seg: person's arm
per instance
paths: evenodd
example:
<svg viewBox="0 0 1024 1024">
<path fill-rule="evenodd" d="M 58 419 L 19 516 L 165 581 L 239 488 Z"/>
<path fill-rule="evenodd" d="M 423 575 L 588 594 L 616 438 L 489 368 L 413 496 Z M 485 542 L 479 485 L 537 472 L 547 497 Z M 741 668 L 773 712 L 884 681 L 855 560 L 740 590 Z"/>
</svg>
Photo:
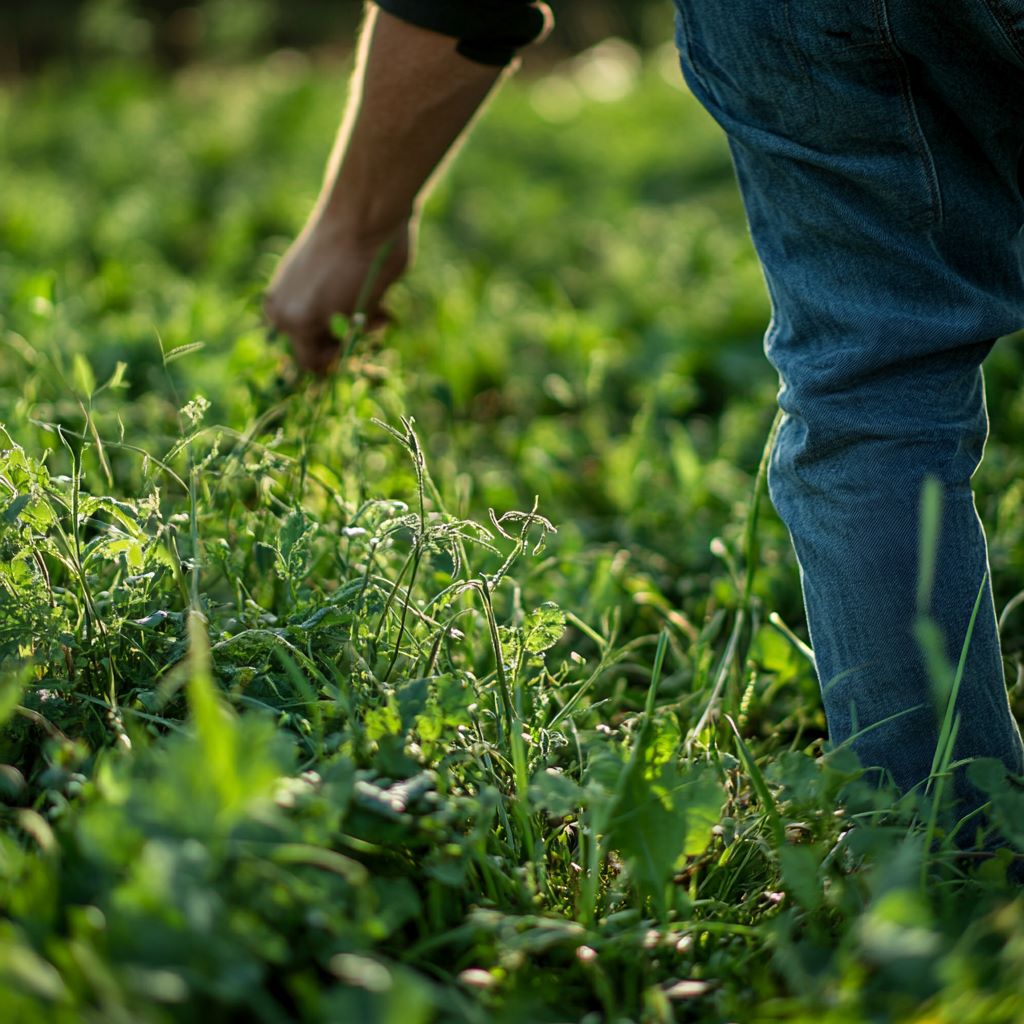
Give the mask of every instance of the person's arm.
<svg viewBox="0 0 1024 1024">
<path fill-rule="evenodd" d="M 371 325 L 386 319 L 379 306 L 384 292 L 401 275 L 410 261 L 418 201 L 429 178 L 451 149 L 501 75 L 501 67 L 462 55 L 453 37 L 398 18 L 383 10 L 372 9 L 362 34 L 349 105 L 328 165 L 323 188 L 306 226 L 284 256 L 269 286 L 264 308 L 270 323 L 290 336 L 298 363 L 305 369 L 324 373 L 338 354 L 329 326 L 333 314 L 365 313 Z"/>
</svg>

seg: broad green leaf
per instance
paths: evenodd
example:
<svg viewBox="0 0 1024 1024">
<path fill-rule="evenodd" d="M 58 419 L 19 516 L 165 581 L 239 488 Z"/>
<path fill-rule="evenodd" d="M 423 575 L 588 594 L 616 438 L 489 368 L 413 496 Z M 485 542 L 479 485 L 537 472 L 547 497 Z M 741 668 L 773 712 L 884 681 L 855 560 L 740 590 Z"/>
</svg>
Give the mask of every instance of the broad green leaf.
<svg viewBox="0 0 1024 1024">
<path fill-rule="evenodd" d="M 582 805 L 584 797 L 584 789 L 563 773 L 553 768 L 548 768 L 535 774 L 529 786 L 529 800 L 534 807 L 545 810 L 552 814 L 560 817 L 572 814 Z"/>
<path fill-rule="evenodd" d="M 123 538 L 106 544 L 103 549 L 103 554 L 116 560 L 118 555 L 124 554 L 128 567 L 134 571 L 140 571 L 144 565 L 144 560 L 142 548 L 139 542 L 133 538 Z"/>
<path fill-rule="evenodd" d="M 139 514 L 136 508 L 127 502 L 117 500 L 108 496 L 83 496 L 80 503 L 79 512 L 81 517 L 88 517 L 100 512 L 107 514 L 129 533 L 132 537 L 140 537 L 145 535 L 140 525 Z"/>
<path fill-rule="evenodd" d="M 768 671 L 784 676 L 792 675 L 797 665 L 796 654 L 790 642 L 775 629 L 765 625 L 758 631 L 751 648 L 751 657 Z"/>
<path fill-rule="evenodd" d="M 408 681 L 398 690 L 394 697 L 403 730 L 411 729 L 416 720 L 424 711 L 427 705 L 430 681 L 424 678 Z"/>
<path fill-rule="evenodd" d="M 527 614 L 522 630 L 524 648 L 531 653 L 538 654 L 547 650 L 556 644 L 565 631 L 565 616 L 561 609 L 553 602 L 547 602 Z"/>
<path fill-rule="evenodd" d="M 378 740 L 386 736 L 397 736 L 402 734 L 402 723 L 398 708 L 394 700 L 389 700 L 386 704 L 366 711 L 364 721 L 367 739 Z"/>
<path fill-rule="evenodd" d="M 702 854 L 711 838 L 711 829 L 718 819 L 727 795 L 713 770 L 702 766 L 680 771 L 673 766 L 666 766 L 651 777 L 636 771 L 626 786 L 608 830 L 608 841 L 626 861 L 632 881 L 642 896 L 650 898 L 661 912 L 665 905 L 665 889 L 675 872 L 683 866 L 687 857 Z"/>
<path fill-rule="evenodd" d="M 1024 850 L 1024 787 L 1009 778 L 1005 766 L 995 758 L 982 758 L 974 761 L 968 766 L 967 773 L 971 782 L 987 795 L 991 802 L 991 817 L 1001 834 L 1019 850 Z"/>
<path fill-rule="evenodd" d="M 458 726 L 470 724 L 470 716 L 467 707 L 476 700 L 476 693 L 465 677 L 458 674 L 445 674 L 431 680 L 430 697 L 426 707 L 415 721 L 415 730 L 423 744 L 436 743 L 455 734 Z"/>
<path fill-rule="evenodd" d="M 643 746 L 633 753 L 625 769 L 628 774 L 619 784 L 618 796 L 607 830 L 607 842 L 625 859 L 632 881 L 642 898 L 650 898 L 660 914 L 666 909 L 666 889 L 674 873 L 684 865 L 687 857 L 702 854 L 711 839 L 711 830 L 718 820 L 727 796 L 715 770 L 708 765 L 678 764 L 677 756 L 664 760 L 664 745 L 658 742 L 659 734 L 666 728 L 671 736 L 678 736 L 676 723 L 663 720 L 647 723 L 635 741 Z"/>
<path fill-rule="evenodd" d="M 819 876 L 820 860 L 813 847 L 783 843 L 778 852 L 779 865 L 785 887 L 802 907 L 808 910 L 814 910 L 820 905 L 823 893 Z"/>
</svg>

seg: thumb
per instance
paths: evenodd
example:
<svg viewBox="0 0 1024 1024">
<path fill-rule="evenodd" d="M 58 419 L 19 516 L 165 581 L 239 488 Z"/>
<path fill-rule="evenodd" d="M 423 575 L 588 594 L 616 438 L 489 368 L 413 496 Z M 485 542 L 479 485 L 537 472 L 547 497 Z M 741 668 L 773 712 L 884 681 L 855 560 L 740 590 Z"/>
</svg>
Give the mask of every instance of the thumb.
<svg viewBox="0 0 1024 1024">
<path fill-rule="evenodd" d="M 296 331 L 291 333 L 290 337 L 293 353 L 300 368 L 319 376 L 323 376 L 331 370 L 339 355 L 340 345 L 337 339 L 327 330 L 317 330 L 315 331 Z"/>
</svg>

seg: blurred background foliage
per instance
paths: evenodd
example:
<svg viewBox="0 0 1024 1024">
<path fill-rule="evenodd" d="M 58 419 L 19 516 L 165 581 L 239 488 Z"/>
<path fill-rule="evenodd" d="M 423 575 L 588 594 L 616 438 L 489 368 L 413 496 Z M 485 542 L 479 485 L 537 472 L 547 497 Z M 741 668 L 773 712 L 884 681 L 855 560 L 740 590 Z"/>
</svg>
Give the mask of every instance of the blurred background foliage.
<svg viewBox="0 0 1024 1024">
<path fill-rule="evenodd" d="M 281 47 L 347 49 L 363 8 L 362 0 L 205 0 L 190 4 L 176 0 L 6 0 L 0 7 L 0 75 L 35 70 L 58 59 L 88 61 L 112 55 L 151 59 L 170 67 L 199 58 L 234 59 L 250 58 Z M 605 38 L 619 37 L 644 46 L 663 40 L 670 32 L 671 10 L 667 0 L 553 0 L 558 19 L 555 34 L 544 49 L 548 58 L 579 51 Z"/>
</svg>

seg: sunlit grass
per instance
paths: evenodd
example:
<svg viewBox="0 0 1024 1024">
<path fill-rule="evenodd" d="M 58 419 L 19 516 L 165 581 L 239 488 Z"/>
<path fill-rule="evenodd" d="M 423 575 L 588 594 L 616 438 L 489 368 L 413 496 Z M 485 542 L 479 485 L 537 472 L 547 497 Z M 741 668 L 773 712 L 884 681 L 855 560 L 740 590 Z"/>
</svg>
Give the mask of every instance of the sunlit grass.
<svg viewBox="0 0 1024 1024">
<path fill-rule="evenodd" d="M 900 803 L 860 783 L 848 752 L 823 755 L 824 726 L 788 540 L 763 497 L 763 455 L 774 414 L 774 381 L 759 352 L 768 307 L 719 134 L 684 91 L 666 81 L 664 52 L 646 60 L 615 43 L 538 79 L 509 85 L 430 202 L 416 270 L 391 300 L 400 325 L 384 338 L 360 338 L 337 380 L 299 382 L 259 322 L 258 290 L 313 197 L 341 101 L 344 71 L 285 56 L 228 72 L 193 67 L 167 82 L 129 68 L 28 83 L 0 100 L 0 422 L 0 714 L 0 794 L 0 1000 L 12 1021 L 448 1021 L 1018 1021 L 1024 1008 L 1019 966 L 1024 920 L 1003 877 L 1007 860 L 964 857 L 946 838 L 951 821 L 922 793 Z M 997 435 L 980 482 L 980 505 L 992 514 L 995 592 L 1011 598 L 1023 567 L 1019 354 L 1004 344 L 990 376 Z M 994 788 L 994 824 L 1020 849 L 1022 795 L 986 779 Z M 1008 603 L 1004 636 L 1012 659 L 1023 636 Z"/>
</svg>

